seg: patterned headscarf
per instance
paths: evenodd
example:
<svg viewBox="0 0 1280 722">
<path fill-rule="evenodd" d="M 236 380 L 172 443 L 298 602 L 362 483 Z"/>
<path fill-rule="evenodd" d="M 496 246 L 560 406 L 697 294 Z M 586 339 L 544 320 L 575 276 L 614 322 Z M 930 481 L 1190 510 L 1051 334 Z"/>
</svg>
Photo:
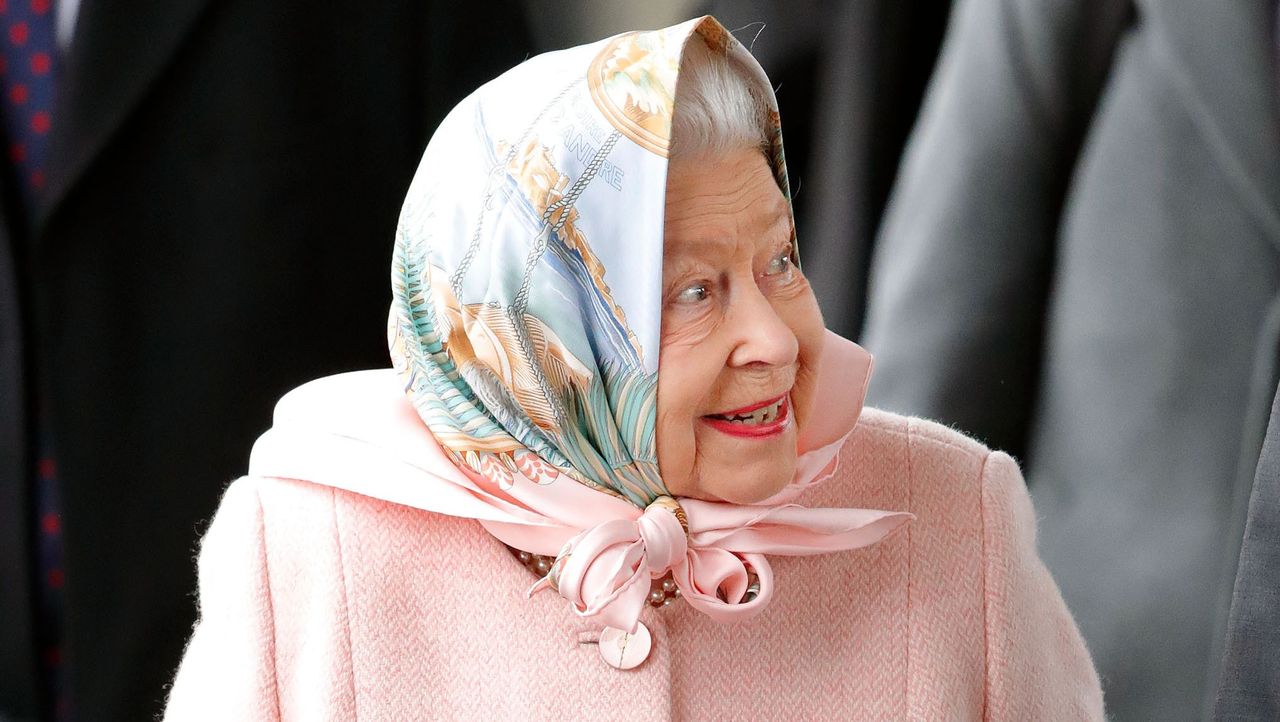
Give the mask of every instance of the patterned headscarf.
<svg viewBox="0 0 1280 722">
<path fill-rule="evenodd" d="M 659 474 L 655 430 L 661 302 L 664 203 L 675 91 L 684 46 L 699 41 L 742 72 L 767 108 L 767 152 L 782 193 L 788 190 L 775 97 L 759 64 L 716 20 L 706 17 L 663 30 L 624 34 L 601 42 L 535 57 L 485 85 L 455 108 L 435 133 L 405 200 L 396 238 L 389 337 L 392 359 L 415 410 L 454 468 L 421 476 L 438 491 L 418 503 L 433 511 L 477 518 L 495 536 L 525 551 L 558 556 L 548 575 L 534 589 L 553 587 L 580 613 L 624 629 L 634 629 L 652 579 L 670 572 L 687 602 L 722 622 L 747 617 L 766 606 L 774 588 L 765 553 L 816 554 L 874 544 L 905 521 L 908 515 L 856 509 L 806 509 L 774 499 L 754 507 L 670 497 Z M 793 491 L 830 471 L 836 451 L 860 409 L 871 358 L 851 343 L 842 343 L 841 397 L 850 400 L 819 423 L 843 430 L 806 454 L 804 428 Z M 759 575 L 758 591 L 747 589 L 747 568 Z"/>
<path fill-rule="evenodd" d="M 457 464 L 507 488 L 516 473 L 546 484 L 562 476 L 644 507 L 667 492 L 657 470 L 655 422 L 665 186 L 675 88 L 682 49 L 696 34 L 712 51 L 741 66 L 771 107 L 774 173 L 785 194 L 787 186 L 775 100 L 766 78 L 750 54 L 715 20 L 708 17 L 656 32 L 627 33 L 598 43 L 535 57 L 481 88 L 450 113 L 428 147 L 404 205 L 395 248 L 390 342 L 393 360 L 420 415 Z"/>
</svg>

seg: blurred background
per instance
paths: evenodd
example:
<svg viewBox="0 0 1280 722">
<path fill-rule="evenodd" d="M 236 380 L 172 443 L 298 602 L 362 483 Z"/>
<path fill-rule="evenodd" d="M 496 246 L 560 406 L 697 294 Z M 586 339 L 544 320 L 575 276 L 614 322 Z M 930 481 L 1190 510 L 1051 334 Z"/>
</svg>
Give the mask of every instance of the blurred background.
<svg viewBox="0 0 1280 722">
<path fill-rule="evenodd" d="M 137 720 L 156 715 L 194 619 L 195 547 L 224 487 L 240 472 L 279 395 L 312 377 L 387 364 L 384 335 L 390 243 L 402 197 L 433 127 L 464 94 L 530 55 L 712 13 L 755 53 L 776 85 L 803 260 L 829 326 L 877 354 L 872 403 L 952 425 L 1019 459 L 1038 508 L 1040 548 L 1095 654 L 1113 719 L 1203 719 L 1214 707 L 1249 499 L 1280 369 L 1280 132 L 1276 1 L 1122 0 L 560 0 L 502 0 L 462 4 L 433 0 L 395 0 L 355 7 L 318 3 L 185 0 L 125 9 L 93 0 L 0 1 L 0 103 L 5 145 L 0 198 L 0 720 Z"/>
</svg>

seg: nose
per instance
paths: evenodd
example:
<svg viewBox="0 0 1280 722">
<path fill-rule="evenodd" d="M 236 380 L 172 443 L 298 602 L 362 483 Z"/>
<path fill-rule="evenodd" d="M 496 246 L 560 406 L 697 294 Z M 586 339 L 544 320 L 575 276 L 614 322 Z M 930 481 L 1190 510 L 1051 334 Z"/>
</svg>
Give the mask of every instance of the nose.
<svg viewBox="0 0 1280 722">
<path fill-rule="evenodd" d="M 799 348 L 798 340 L 792 329 L 777 312 L 770 302 L 755 284 L 751 284 L 746 292 L 735 296 L 732 301 L 729 317 L 730 328 L 736 331 L 737 342 L 729 358 L 729 365 L 735 367 L 745 367 L 755 364 L 774 366 L 788 366 L 796 361 Z"/>
</svg>

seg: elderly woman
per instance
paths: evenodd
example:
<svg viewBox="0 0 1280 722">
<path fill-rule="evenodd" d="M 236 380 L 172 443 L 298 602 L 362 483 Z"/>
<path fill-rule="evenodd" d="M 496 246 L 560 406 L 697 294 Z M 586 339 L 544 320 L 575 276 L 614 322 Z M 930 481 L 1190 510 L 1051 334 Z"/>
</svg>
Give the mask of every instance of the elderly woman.
<svg viewBox="0 0 1280 722">
<path fill-rule="evenodd" d="M 871 364 L 866 352 L 826 331 L 798 261 L 774 96 L 760 67 L 717 22 L 705 17 L 658 32 L 634 33 L 529 60 L 475 92 L 446 119 L 429 145 L 403 208 L 392 268 L 391 370 L 352 373 L 308 383 L 280 400 L 272 429 L 255 445 L 248 475 L 231 485 L 200 550 L 200 619 L 169 698 L 168 720 L 459 719 L 1100 719 L 1100 686 L 1075 625 L 1036 552 L 1032 507 L 1014 461 L 944 427 L 861 408 Z"/>
</svg>

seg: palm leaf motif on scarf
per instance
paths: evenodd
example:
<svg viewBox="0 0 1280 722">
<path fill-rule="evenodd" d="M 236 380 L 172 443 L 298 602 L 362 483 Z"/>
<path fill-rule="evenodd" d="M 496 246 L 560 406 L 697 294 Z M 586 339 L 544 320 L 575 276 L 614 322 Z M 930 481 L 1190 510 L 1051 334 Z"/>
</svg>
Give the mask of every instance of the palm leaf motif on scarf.
<svg viewBox="0 0 1280 722">
<path fill-rule="evenodd" d="M 532 418 L 511 412 L 513 404 L 503 397 L 508 392 L 491 369 L 472 354 L 457 354 L 449 342 L 468 339 L 459 324 L 460 308 L 437 305 L 431 297 L 443 287 L 447 295 L 448 284 L 432 283 L 433 270 L 426 258 L 428 250 L 420 244 L 398 243 L 393 263 L 393 287 L 395 298 L 390 327 L 390 342 L 397 369 L 406 378 L 406 389 L 423 421 L 455 462 L 499 483 L 499 487 L 509 487 L 512 473 L 520 468 L 517 457 L 534 448 L 542 463 L 533 466 L 526 460 L 524 466 L 536 470 L 539 483 L 547 483 L 559 475 L 555 468 L 569 464 L 541 434 Z M 491 397 L 486 404 L 476 390 Z M 518 442 L 512 432 L 522 437 Z"/>
</svg>

